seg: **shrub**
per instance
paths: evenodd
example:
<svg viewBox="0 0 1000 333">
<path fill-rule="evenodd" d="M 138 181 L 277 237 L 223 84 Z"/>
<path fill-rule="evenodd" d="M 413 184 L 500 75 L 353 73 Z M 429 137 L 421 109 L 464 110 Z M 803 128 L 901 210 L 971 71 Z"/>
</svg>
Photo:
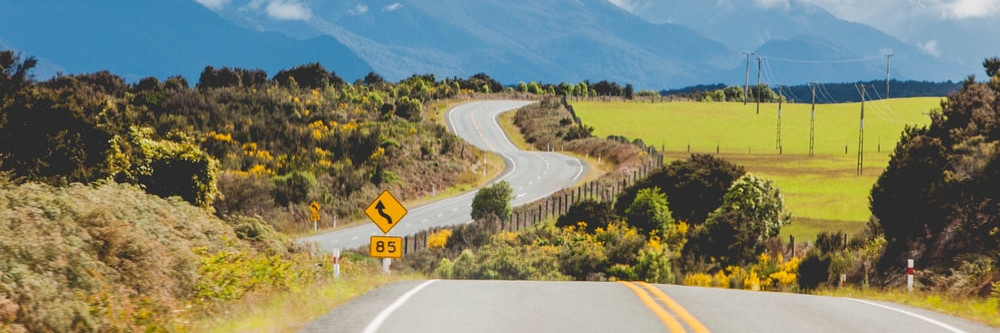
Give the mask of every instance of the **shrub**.
<svg viewBox="0 0 1000 333">
<path fill-rule="evenodd" d="M 632 266 L 621 264 L 616 264 L 607 269 L 607 274 L 608 278 L 613 280 L 628 281 L 634 281 L 638 279 L 638 276 L 634 270 Z"/>
<path fill-rule="evenodd" d="M 724 264 L 745 264 L 763 251 L 766 239 L 777 236 L 781 226 L 789 223 L 792 216 L 784 211 L 784 201 L 780 189 L 773 187 L 771 181 L 756 177 L 747 173 L 734 183 L 724 197 L 723 204 L 711 214 L 705 224 L 696 230 L 693 236 L 692 247 L 684 250 L 690 253 L 700 253 L 717 259 Z"/>
<path fill-rule="evenodd" d="M 264 176 L 255 174 L 234 172 L 224 172 L 219 175 L 218 186 L 219 194 L 213 204 L 217 215 L 222 216 L 231 215 L 262 216 L 274 206 L 274 200 L 273 193 L 275 189 L 274 183 Z"/>
<path fill-rule="evenodd" d="M 513 190 L 507 181 L 500 181 L 490 186 L 486 186 L 479 190 L 473 199 L 471 217 L 475 220 L 481 220 L 491 215 L 505 220 L 510 216 L 512 209 L 509 203 L 512 198 Z"/>
<path fill-rule="evenodd" d="M 670 200 L 670 207 L 673 218 L 679 221 L 685 221 L 696 226 L 702 224 L 710 213 L 720 206 L 727 191 L 737 179 L 747 173 L 743 167 L 709 154 L 692 154 L 689 159 L 675 161 L 653 173 L 633 186 L 625 189 L 619 197 L 615 205 L 615 211 L 619 214 L 624 214 L 625 210 L 634 201 L 637 191 L 655 186 L 660 188 Z"/>
<path fill-rule="evenodd" d="M 639 251 L 635 268 L 636 274 L 638 278 L 644 281 L 652 283 L 675 283 L 675 277 L 671 263 L 669 252 L 665 248 L 657 249 L 647 249 Z"/>
<path fill-rule="evenodd" d="M 812 290 L 818 287 L 823 283 L 828 282 L 829 276 L 830 258 L 821 254 L 816 251 L 810 251 L 801 261 L 798 266 L 799 277 L 798 278 L 799 287 L 804 290 Z"/>
<path fill-rule="evenodd" d="M 666 196 L 662 193 L 658 187 L 640 190 L 637 194 L 636 198 L 630 206 L 625 211 L 626 220 L 630 225 L 634 226 L 644 233 L 649 233 L 655 230 L 663 231 L 668 229 L 674 222 L 670 212 Z"/>
<path fill-rule="evenodd" d="M 576 203 L 571 206 L 566 214 L 559 217 L 556 222 L 556 227 L 569 227 L 574 226 L 579 222 L 585 222 L 587 231 L 592 233 L 598 228 L 603 228 L 607 227 L 609 223 L 617 219 L 617 217 L 612 210 L 610 204 L 596 201 L 597 200 L 588 199 Z"/>
<path fill-rule="evenodd" d="M 452 236 L 453 232 L 451 229 L 444 229 L 437 232 L 430 234 L 427 239 L 428 248 L 435 250 L 444 248 L 447 244 L 448 239 Z"/>
<path fill-rule="evenodd" d="M 305 202 L 308 194 L 315 184 L 316 180 L 312 173 L 304 171 L 297 171 L 273 179 L 274 185 L 274 199 L 277 204 L 282 206 L 286 206 L 290 204 L 296 204 Z"/>
</svg>

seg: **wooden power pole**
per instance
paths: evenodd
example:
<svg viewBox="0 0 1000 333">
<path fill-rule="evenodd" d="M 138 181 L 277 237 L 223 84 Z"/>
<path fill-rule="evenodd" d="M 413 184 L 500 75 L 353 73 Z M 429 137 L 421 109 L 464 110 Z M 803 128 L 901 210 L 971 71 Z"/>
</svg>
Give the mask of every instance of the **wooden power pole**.
<svg viewBox="0 0 1000 333">
<path fill-rule="evenodd" d="M 757 74 L 756 97 L 756 113 L 760 115 L 760 100 L 761 88 L 760 84 L 761 72 L 761 63 L 763 58 L 759 57 L 757 57 L 757 70 L 758 68 Z"/>
<path fill-rule="evenodd" d="M 745 78 L 744 101 L 744 105 L 746 105 L 748 100 L 749 82 L 749 62 L 750 56 L 755 54 L 752 52 L 743 52 L 746 58 L 745 69 Z"/>
<path fill-rule="evenodd" d="M 863 171 L 864 137 L 863 133 L 864 131 L 864 114 L 865 92 L 865 87 L 862 83 L 861 87 L 861 108 L 859 128 L 859 143 L 858 154 L 857 175 L 862 175 Z"/>
<path fill-rule="evenodd" d="M 815 107 L 816 89 L 815 82 L 811 87 L 812 93 L 812 106 L 810 124 L 809 150 L 809 156 L 812 157 L 814 156 L 814 142 L 815 138 L 814 134 L 815 126 Z"/>
</svg>

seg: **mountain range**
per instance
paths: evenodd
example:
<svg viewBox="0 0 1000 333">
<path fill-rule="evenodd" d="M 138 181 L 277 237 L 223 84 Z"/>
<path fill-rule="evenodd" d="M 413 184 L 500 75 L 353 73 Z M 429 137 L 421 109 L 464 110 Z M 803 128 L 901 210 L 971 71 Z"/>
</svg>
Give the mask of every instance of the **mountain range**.
<svg viewBox="0 0 1000 333">
<path fill-rule="evenodd" d="M 981 71 L 977 65 L 940 57 L 870 26 L 842 20 L 818 6 L 791 0 L 779 6 L 762 6 L 756 1 L 696 1 L 630 0 L 627 7 L 604 0 L 480 0 L 354 0 L 93 0 L 89 1 L 37 0 L 0 2 L 0 12 L 13 13 L 0 20 L 0 48 L 11 48 L 42 60 L 36 77 L 107 70 L 134 81 L 146 76 L 183 75 L 194 84 L 205 65 L 265 69 L 268 73 L 315 61 L 351 81 L 374 71 L 393 81 L 417 74 L 464 77 L 483 72 L 509 85 L 522 81 L 568 82 L 609 80 L 655 90 L 707 83 L 743 84 L 748 68 L 752 83 L 756 78 L 757 64 L 754 58 L 748 64 L 743 52 L 752 52 L 761 58 L 762 81 L 772 85 L 788 85 L 812 82 L 846 82 L 885 78 L 887 54 L 892 54 L 890 76 L 895 79 L 926 80 L 958 80 Z"/>
</svg>

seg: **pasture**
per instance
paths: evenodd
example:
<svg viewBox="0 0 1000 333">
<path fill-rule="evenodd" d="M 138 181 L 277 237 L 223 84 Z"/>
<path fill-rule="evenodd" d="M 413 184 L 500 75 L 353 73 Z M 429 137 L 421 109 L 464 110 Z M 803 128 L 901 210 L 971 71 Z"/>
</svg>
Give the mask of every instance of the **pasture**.
<svg viewBox="0 0 1000 333">
<path fill-rule="evenodd" d="M 778 104 L 761 104 L 759 115 L 755 103 L 687 102 L 655 103 L 577 101 L 572 103 L 583 123 L 595 127 L 595 136 L 621 135 L 633 139 L 637 138 L 664 151 L 668 159 L 685 159 L 692 153 L 711 153 L 745 166 L 749 172 L 772 179 L 785 195 L 786 207 L 795 217 L 793 223 L 782 229 L 782 236 L 794 235 L 798 240 L 813 241 L 817 232 L 841 230 L 852 235 L 863 231 L 869 218 L 868 199 L 870 190 L 888 163 L 890 155 L 906 125 L 922 126 L 930 123 L 928 112 L 940 108 L 941 97 L 878 100 L 865 102 L 864 137 L 864 166 L 862 175 L 857 175 L 861 103 L 817 104 L 815 109 L 814 156 L 809 157 L 811 103 L 786 103 L 781 106 L 781 140 L 778 146 Z"/>
</svg>

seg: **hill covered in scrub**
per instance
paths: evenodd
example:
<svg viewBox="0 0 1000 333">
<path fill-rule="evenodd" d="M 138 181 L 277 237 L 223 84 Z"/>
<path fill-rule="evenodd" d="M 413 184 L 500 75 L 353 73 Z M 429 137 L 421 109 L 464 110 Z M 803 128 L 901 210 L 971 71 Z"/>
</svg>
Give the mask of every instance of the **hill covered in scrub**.
<svg viewBox="0 0 1000 333">
<path fill-rule="evenodd" d="M 41 332 L 157 330 L 178 328 L 220 302 L 267 290 L 284 289 L 307 282 L 317 275 L 302 273 L 313 269 L 312 264 L 323 261 L 294 251 L 287 240 L 259 221 L 245 220 L 229 224 L 182 200 L 159 198 L 133 186 L 117 184 L 75 185 L 59 187 L 36 183 L 17 185 L 0 178 L 0 302 L 0 332 Z"/>
<path fill-rule="evenodd" d="M 131 84 L 108 72 L 59 77 L 43 82 L 31 82 L 27 73 L 35 65 L 32 58 L 21 59 L 11 52 L 3 52 L 3 77 L 0 81 L 3 116 L 0 125 L 0 170 L 8 171 L 15 182 L 35 181 L 58 185 L 106 180 L 140 185 L 146 192 L 166 197 L 178 196 L 195 205 L 213 208 L 219 217 L 260 216 L 283 231 L 304 227 L 306 204 L 314 200 L 324 205 L 323 225 L 332 224 L 334 217 L 355 216 L 377 191 L 389 189 L 407 201 L 459 183 L 475 181 L 474 170 L 480 169 L 481 153 L 446 130 L 435 111 L 444 104 L 439 100 L 486 89 L 501 91 L 503 86 L 483 74 L 467 79 L 437 80 L 433 75 L 414 76 L 394 84 L 373 73 L 351 84 L 315 63 L 277 72 L 273 77 L 258 69 L 205 67 L 194 89 L 180 76 L 163 81 L 150 77 Z"/>
</svg>

